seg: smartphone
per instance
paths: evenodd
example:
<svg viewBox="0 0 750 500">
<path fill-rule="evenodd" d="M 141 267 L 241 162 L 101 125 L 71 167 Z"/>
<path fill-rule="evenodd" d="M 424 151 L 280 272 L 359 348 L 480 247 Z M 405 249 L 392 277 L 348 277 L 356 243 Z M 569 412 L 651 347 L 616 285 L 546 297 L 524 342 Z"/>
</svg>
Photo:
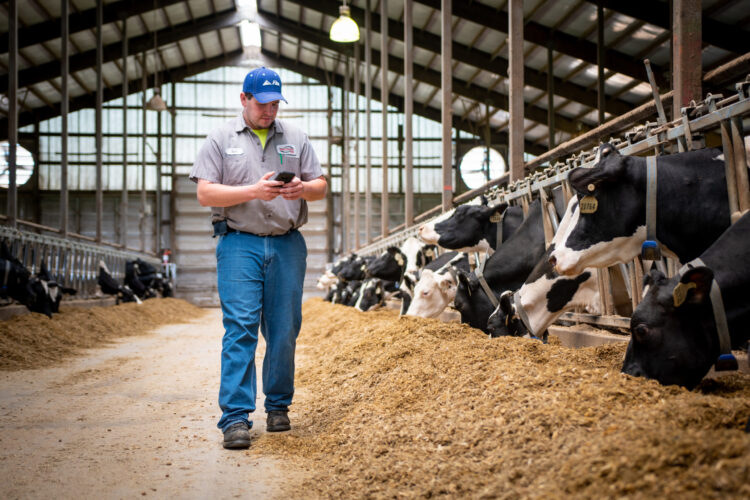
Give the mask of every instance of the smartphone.
<svg viewBox="0 0 750 500">
<path fill-rule="evenodd" d="M 285 183 L 287 183 L 291 181 L 295 176 L 295 174 L 291 172 L 284 171 L 277 173 L 271 180 L 277 181 L 281 181 Z"/>
</svg>

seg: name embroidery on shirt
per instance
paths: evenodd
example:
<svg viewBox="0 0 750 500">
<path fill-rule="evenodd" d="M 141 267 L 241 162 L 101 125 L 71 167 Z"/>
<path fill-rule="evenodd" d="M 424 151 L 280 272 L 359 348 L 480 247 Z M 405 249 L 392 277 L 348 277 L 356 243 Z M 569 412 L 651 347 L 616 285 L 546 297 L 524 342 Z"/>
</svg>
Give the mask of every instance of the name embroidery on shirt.
<svg viewBox="0 0 750 500">
<path fill-rule="evenodd" d="M 231 156 L 242 155 L 244 151 L 240 148 L 229 148 L 225 151 L 227 156 Z"/>
</svg>

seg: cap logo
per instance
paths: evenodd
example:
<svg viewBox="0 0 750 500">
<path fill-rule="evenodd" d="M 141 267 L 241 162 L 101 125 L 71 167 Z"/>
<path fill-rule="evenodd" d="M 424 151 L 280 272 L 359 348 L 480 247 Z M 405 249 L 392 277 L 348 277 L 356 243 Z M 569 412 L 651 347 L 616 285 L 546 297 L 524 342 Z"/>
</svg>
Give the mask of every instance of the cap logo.
<svg viewBox="0 0 750 500">
<path fill-rule="evenodd" d="M 264 86 L 269 85 L 281 86 L 278 80 L 268 81 L 270 80 L 265 80 L 262 85 Z"/>
</svg>

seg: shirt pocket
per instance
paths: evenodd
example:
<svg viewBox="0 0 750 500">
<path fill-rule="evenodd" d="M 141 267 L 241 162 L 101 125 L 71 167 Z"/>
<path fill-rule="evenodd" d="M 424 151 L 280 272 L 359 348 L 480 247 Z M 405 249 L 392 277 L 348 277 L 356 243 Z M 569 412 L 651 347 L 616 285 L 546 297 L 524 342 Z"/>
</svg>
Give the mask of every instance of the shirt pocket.
<svg viewBox="0 0 750 500">
<path fill-rule="evenodd" d="M 250 172 L 249 157 L 245 154 L 239 155 L 229 155 L 223 158 L 223 169 L 222 184 L 227 185 L 237 185 L 248 184 L 250 181 Z"/>
</svg>

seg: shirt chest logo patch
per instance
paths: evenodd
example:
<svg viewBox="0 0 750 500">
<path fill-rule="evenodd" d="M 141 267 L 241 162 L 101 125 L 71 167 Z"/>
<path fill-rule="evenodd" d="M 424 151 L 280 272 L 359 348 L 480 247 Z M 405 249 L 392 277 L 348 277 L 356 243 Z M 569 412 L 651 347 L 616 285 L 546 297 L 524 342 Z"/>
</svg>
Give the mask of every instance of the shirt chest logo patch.
<svg viewBox="0 0 750 500">
<path fill-rule="evenodd" d="M 296 146 L 293 144 L 284 144 L 275 146 L 279 155 L 283 155 L 293 157 L 299 157 L 298 152 Z"/>
<path fill-rule="evenodd" d="M 228 148 L 226 151 L 226 155 L 229 156 L 233 156 L 242 155 L 244 151 L 240 148 Z"/>
</svg>

